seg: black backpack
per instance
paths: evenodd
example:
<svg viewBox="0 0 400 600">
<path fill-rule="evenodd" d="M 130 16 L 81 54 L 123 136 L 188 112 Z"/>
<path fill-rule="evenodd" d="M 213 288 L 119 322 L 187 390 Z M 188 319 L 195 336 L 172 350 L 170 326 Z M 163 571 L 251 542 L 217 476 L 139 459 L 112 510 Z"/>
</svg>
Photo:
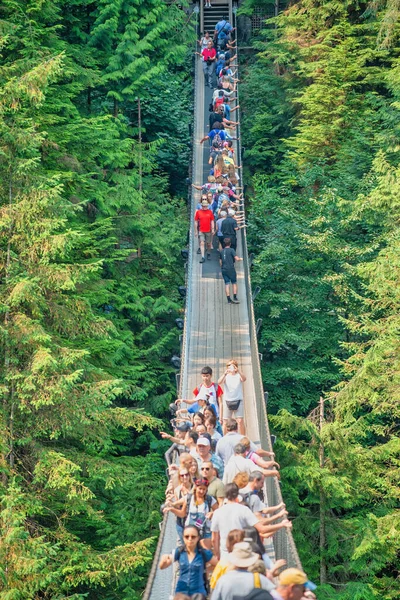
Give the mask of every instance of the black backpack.
<svg viewBox="0 0 400 600">
<path fill-rule="evenodd" d="M 251 496 L 257 496 L 258 498 L 260 497 L 258 492 L 256 491 L 252 491 L 244 494 L 243 495 L 241 494 L 243 504 L 250 508 L 250 500 Z"/>
<path fill-rule="evenodd" d="M 261 588 L 261 579 L 259 573 L 253 573 L 254 583 L 254 587 L 252 591 L 248 594 L 244 596 L 233 596 L 233 600 L 274 600 L 270 593 L 266 590 Z"/>
<path fill-rule="evenodd" d="M 241 597 L 235 596 L 234 595 L 233 600 L 274 600 L 270 593 L 266 590 L 261 588 L 254 588 L 250 593 L 245 596 L 239 596 Z"/>
</svg>

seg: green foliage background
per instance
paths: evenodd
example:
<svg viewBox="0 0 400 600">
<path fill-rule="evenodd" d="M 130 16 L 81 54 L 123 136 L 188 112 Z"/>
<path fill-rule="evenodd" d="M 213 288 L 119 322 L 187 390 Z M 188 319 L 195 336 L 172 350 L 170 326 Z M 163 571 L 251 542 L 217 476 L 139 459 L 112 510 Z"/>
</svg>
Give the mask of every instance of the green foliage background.
<svg viewBox="0 0 400 600">
<path fill-rule="evenodd" d="M 174 372 L 168 360 L 179 347 L 174 321 L 183 308 L 176 288 L 184 280 L 180 252 L 187 230 L 184 178 L 189 157 L 188 126 L 190 119 L 190 46 L 194 41 L 191 14 L 161 0 L 73 0 L 4 0 L 0 8 L 0 338 L 0 600 L 137 598 L 143 586 L 154 547 L 164 484 L 163 445 L 154 434 L 174 393 Z M 256 308 L 263 321 L 260 340 L 265 387 L 270 392 L 269 417 L 277 437 L 283 489 L 304 567 L 312 578 L 321 580 L 319 599 L 394 600 L 399 597 L 399 372 L 400 351 L 399 122 L 400 90 L 398 0 L 298 0 L 267 25 L 254 44 L 255 51 L 242 67 L 242 123 L 247 181 L 251 180 L 249 238 L 256 256 L 252 280 L 262 288 Z M 315 410 L 321 395 L 325 400 L 325 420 L 320 428 Z M 244 1 L 242 11 L 250 15 L 257 2 Z M 139 132 L 138 101 L 140 96 L 142 124 Z"/>
<path fill-rule="evenodd" d="M 310 576 L 322 582 L 318 598 L 393 600 L 399 597 L 399 498 L 400 494 L 399 385 L 400 370 L 399 253 L 399 59 L 398 55 L 400 3 L 396 0 L 361 2 L 353 0 L 294 0 L 276 19 L 270 20 L 254 42 L 255 52 L 242 67 L 241 107 L 247 177 L 251 182 L 251 202 L 248 232 L 255 259 L 252 281 L 263 289 L 256 301 L 257 316 L 264 319 L 259 341 L 265 387 L 269 392 L 269 411 L 272 428 L 278 435 L 277 452 L 282 468 L 282 491 L 290 513 L 294 515 L 294 534 L 304 567 Z M 319 427 L 319 397 L 325 402 L 325 420 Z M 244 2 L 241 12 L 251 15 L 255 2 Z M 325 534 L 327 542 L 320 547 L 320 538 Z"/>
<path fill-rule="evenodd" d="M 164 444 L 153 434 L 175 394 L 175 371 L 170 365 L 170 356 L 179 350 L 178 332 L 174 324 L 183 307 L 176 287 L 183 283 L 183 264 L 179 254 L 187 233 L 187 207 L 181 196 L 188 192 L 182 186 L 189 160 L 188 128 L 191 117 L 189 48 L 195 43 L 191 13 L 161 0 L 131 1 L 4 0 L 0 9 L 0 311 L 1 315 L 0 504 L 0 599 L 136 599 L 144 585 L 154 549 L 165 482 Z M 138 97 L 141 102 L 141 130 L 138 115 Z"/>
</svg>

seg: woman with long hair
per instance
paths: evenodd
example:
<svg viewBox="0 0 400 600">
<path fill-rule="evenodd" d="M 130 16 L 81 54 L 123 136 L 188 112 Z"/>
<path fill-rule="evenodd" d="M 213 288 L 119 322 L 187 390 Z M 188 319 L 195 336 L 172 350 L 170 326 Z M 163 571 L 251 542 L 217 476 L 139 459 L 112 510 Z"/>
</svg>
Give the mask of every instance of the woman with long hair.
<svg viewBox="0 0 400 600">
<path fill-rule="evenodd" d="M 177 500 L 191 492 L 193 487 L 193 483 L 192 478 L 188 470 L 184 468 L 180 468 L 178 473 L 180 484 L 175 488 L 174 493 Z"/>
<path fill-rule="evenodd" d="M 188 467 L 188 469 L 193 481 L 194 481 L 200 477 L 199 468 L 198 462 L 193 456 Z"/>
<path fill-rule="evenodd" d="M 198 593 L 197 599 L 206 600 L 207 592 L 205 585 L 205 573 L 207 565 L 214 566 L 217 561 L 212 552 L 201 547 L 200 542 L 200 533 L 197 527 L 191 525 L 185 527 L 183 531 L 183 546 L 175 549 L 172 554 L 162 555 L 159 565 L 160 569 L 168 568 L 176 560 L 179 564 L 179 573 L 175 593 L 182 593 L 191 596 Z"/>
<path fill-rule="evenodd" d="M 216 178 L 221 177 L 221 175 L 226 173 L 227 169 L 224 162 L 222 157 L 219 153 L 215 160 L 214 165 L 214 175 Z"/>
<path fill-rule="evenodd" d="M 184 467 L 181 467 L 178 472 L 179 481 L 180 481 L 179 485 L 175 487 L 174 492 L 173 498 L 168 502 L 166 504 L 163 512 L 167 512 L 165 509 L 169 507 L 179 508 L 182 504 L 187 495 L 192 492 L 193 486 L 193 481 L 188 469 Z M 177 532 L 181 542 L 183 543 L 182 532 L 183 534 L 184 521 L 181 517 L 177 517 L 176 522 L 176 526 Z"/>
<path fill-rule="evenodd" d="M 230 570 L 234 569 L 233 565 L 229 562 L 228 558 L 221 558 L 218 562 L 212 574 L 210 582 L 210 587 L 212 591 L 214 589 L 219 578 Z M 235 544 L 243 541 L 245 534 L 243 530 L 237 529 L 232 529 L 229 533 L 226 540 L 226 546 L 229 553 L 232 552 L 233 548 Z"/>
<path fill-rule="evenodd" d="M 200 424 L 204 424 L 205 419 L 203 414 L 199 412 L 195 412 L 192 419 L 193 427 L 194 427 Z"/>
<path fill-rule="evenodd" d="M 188 494 L 182 501 L 181 508 L 176 508 L 168 505 L 164 510 L 164 512 L 172 511 L 179 518 L 185 519 L 185 526 L 193 525 L 197 527 L 200 533 L 202 540 L 202 546 L 209 549 L 211 548 L 211 525 L 210 520 L 213 511 L 218 508 L 218 502 L 211 496 L 207 495 L 208 481 L 200 478 L 194 481 L 193 493 Z"/>
</svg>

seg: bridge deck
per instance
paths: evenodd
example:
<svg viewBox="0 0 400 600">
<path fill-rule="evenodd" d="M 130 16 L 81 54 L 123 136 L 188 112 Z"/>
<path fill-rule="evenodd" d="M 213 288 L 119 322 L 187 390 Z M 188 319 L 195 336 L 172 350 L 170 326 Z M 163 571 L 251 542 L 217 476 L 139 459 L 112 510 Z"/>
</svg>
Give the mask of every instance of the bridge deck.
<svg viewBox="0 0 400 600">
<path fill-rule="evenodd" d="M 254 381 L 251 357 L 248 310 L 243 268 L 242 262 L 236 264 L 238 276 L 238 294 L 240 305 L 228 305 L 225 295 L 224 285 L 219 265 L 219 256 L 217 250 L 212 251 L 212 259 L 200 264 L 199 257 L 196 253 L 198 246 L 197 237 L 192 235 L 190 286 L 191 305 L 187 315 L 188 340 L 187 363 L 184 373 L 182 390 L 186 397 L 192 397 L 191 391 L 201 380 L 200 372 L 202 367 L 206 365 L 212 366 L 214 382 L 224 372 L 226 361 L 232 358 L 237 359 L 247 379 L 244 385 L 244 402 L 247 433 L 252 440 L 258 440 L 259 425 L 256 418 Z M 199 142 L 208 131 L 208 106 L 212 98 L 212 90 L 204 86 L 201 64 L 196 70 L 196 107 L 194 139 L 194 161 L 193 182 L 199 184 L 207 181 L 209 150 L 208 141 L 200 146 Z M 193 201 L 195 205 L 199 202 L 201 192 L 195 191 Z M 241 242 L 239 237 L 238 244 L 238 255 L 242 256 Z"/>
<path fill-rule="evenodd" d="M 200 191 L 192 193 L 190 250 L 188 264 L 185 330 L 183 338 L 181 380 L 180 391 L 181 397 L 192 398 L 192 391 L 201 381 L 200 371 L 204 365 L 212 366 L 214 382 L 224 372 L 226 360 L 236 358 L 247 379 L 244 385 L 244 399 L 246 432 L 249 438 L 257 443 L 261 440 L 262 448 L 271 449 L 268 425 L 266 416 L 255 335 L 249 285 L 247 256 L 244 263 L 237 263 L 239 305 L 227 305 L 217 251 L 213 251 L 211 261 L 199 264 L 200 257 L 197 253 L 198 244 L 193 225 L 193 219 L 195 208 L 200 198 Z M 208 130 L 208 108 L 213 92 L 204 86 L 204 78 L 200 62 L 197 62 L 195 77 L 195 118 L 192 181 L 197 184 L 207 181 L 209 149 L 208 142 L 200 146 L 200 141 Z M 163 600 L 168 597 L 173 598 L 174 579 L 174 569 L 158 570 L 159 555 L 170 553 L 177 541 L 174 516 L 169 512 L 163 521 L 161 533 L 152 568 L 144 595 L 143 600 Z M 288 566 L 301 566 L 291 534 L 282 529 L 274 537 L 276 558 L 286 558 Z M 277 479 L 268 477 L 265 493 L 270 505 L 278 504 L 282 498 Z M 238 256 L 243 256 L 242 242 L 246 236 L 238 236 Z M 272 558 L 274 550 L 272 543 L 267 549 Z M 236 157 L 240 155 L 236 146 Z"/>
</svg>

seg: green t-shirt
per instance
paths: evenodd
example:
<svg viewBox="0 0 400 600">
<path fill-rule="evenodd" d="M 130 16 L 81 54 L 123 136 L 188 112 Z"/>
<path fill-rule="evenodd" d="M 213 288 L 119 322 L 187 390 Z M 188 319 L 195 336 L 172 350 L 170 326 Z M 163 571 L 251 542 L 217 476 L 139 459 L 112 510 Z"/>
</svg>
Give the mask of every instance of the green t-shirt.
<svg viewBox="0 0 400 600">
<path fill-rule="evenodd" d="M 216 478 L 209 484 L 207 491 L 207 493 L 217 499 L 220 498 L 224 498 L 225 496 L 225 487 L 223 483 L 220 479 Z"/>
</svg>

